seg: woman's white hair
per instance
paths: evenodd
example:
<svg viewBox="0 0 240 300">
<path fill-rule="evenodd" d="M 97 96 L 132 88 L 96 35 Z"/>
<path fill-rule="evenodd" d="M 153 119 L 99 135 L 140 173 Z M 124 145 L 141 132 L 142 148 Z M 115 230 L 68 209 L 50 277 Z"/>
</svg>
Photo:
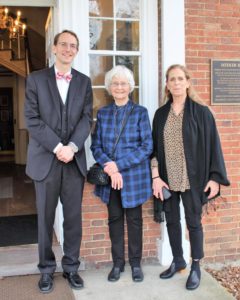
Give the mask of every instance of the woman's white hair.
<svg viewBox="0 0 240 300">
<path fill-rule="evenodd" d="M 130 88 L 130 93 L 134 90 L 135 84 L 133 73 L 133 72 L 123 65 L 118 65 L 114 67 L 111 70 L 106 73 L 105 78 L 105 87 L 109 94 L 111 95 L 110 87 L 113 79 L 114 77 L 118 78 L 119 77 L 125 77 L 127 80 L 129 84 Z"/>
</svg>

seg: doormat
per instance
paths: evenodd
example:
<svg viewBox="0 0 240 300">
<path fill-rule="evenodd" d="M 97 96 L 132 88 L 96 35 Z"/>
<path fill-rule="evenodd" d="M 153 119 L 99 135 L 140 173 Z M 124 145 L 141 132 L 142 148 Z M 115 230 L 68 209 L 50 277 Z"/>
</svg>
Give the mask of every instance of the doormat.
<svg viewBox="0 0 240 300">
<path fill-rule="evenodd" d="M 11 177 L 3 177 L 1 178 L 0 179 L 0 199 L 11 198 L 13 198 L 13 178 Z"/>
<path fill-rule="evenodd" d="M 75 298 L 73 293 L 66 280 L 62 276 L 62 274 L 54 274 L 54 287 L 53 291 L 49 294 L 44 294 L 40 293 L 38 287 L 37 287 L 40 275 L 17 276 L 15 277 L 6 277 L 0 280 L 0 298 L 3 300 L 14 300 L 12 299 L 22 300 L 74 300 Z"/>
<path fill-rule="evenodd" d="M 33 244 L 37 243 L 38 240 L 37 235 L 37 215 L 23 215 L 21 216 L 0 217 L 0 247 L 11 246 L 21 245 L 28 244 Z"/>
</svg>

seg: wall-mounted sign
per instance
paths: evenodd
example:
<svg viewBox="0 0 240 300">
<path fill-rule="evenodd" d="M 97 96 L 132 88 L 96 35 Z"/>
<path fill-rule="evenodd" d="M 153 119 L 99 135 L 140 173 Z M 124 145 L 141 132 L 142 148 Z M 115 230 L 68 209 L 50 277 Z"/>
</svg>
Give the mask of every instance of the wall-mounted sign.
<svg viewBox="0 0 240 300">
<path fill-rule="evenodd" d="M 222 60 L 212 59 L 211 62 L 211 104 L 216 105 L 235 105 L 240 104 L 240 60 Z"/>
</svg>

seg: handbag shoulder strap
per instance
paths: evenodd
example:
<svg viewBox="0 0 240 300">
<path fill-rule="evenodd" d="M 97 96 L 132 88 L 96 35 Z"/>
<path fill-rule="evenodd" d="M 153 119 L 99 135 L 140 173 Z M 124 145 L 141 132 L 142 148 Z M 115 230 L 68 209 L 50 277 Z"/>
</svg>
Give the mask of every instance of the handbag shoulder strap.
<svg viewBox="0 0 240 300">
<path fill-rule="evenodd" d="M 111 155 L 112 157 L 116 149 L 116 147 L 119 141 L 121 135 L 123 131 L 128 119 L 134 108 L 134 106 L 133 104 L 130 110 L 126 116 L 124 120 L 120 131 L 117 137 L 112 151 L 112 155 Z"/>
</svg>

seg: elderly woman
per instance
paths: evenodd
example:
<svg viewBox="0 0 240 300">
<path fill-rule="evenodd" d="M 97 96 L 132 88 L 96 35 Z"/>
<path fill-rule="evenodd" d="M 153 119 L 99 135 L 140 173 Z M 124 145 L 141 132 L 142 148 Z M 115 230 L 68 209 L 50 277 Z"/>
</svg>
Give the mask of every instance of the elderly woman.
<svg viewBox="0 0 240 300">
<path fill-rule="evenodd" d="M 120 272 L 124 271 L 125 260 L 124 251 L 124 215 L 126 215 L 127 228 L 128 232 L 128 256 L 132 271 L 132 279 L 137 282 L 142 281 L 144 276 L 141 269 L 142 247 L 142 204 L 147 201 L 152 194 L 151 180 L 150 157 L 153 148 L 150 122 L 146 108 L 136 104 L 131 101 L 129 95 L 133 90 L 135 85 L 132 72 L 124 66 L 118 65 L 105 74 L 105 87 L 109 94 L 112 95 L 114 101 L 109 105 L 104 107 L 98 111 L 96 127 L 92 139 L 92 143 L 91 150 L 96 161 L 103 167 L 105 172 L 110 176 L 110 184 L 103 186 L 96 186 L 95 192 L 107 206 L 108 210 L 108 220 L 113 263 L 113 267 L 108 276 L 109 281 L 117 281 L 120 277 Z M 121 134 L 113 156 L 112 152 L 116 140 L 124 123 L 126 124 Z"/>
<path fill-rule="evenodd" d="M 192 261 L 191 270 L 186 283 L 186 288 L 190 290 L 196 289 L 199 285 L 201 275 L 199 263 L 200 259 L 204 257 L 203 248 L 203 232 L 201 220 L 202 209 L 202 205 L 220 194 L 220 185 L 230 185 L 227 176 L 219 138 L 214 118 L 207 106 L 200 104 L 196 94 L 191 86 L 189 73 L 183 65 L 171 65 L 167 71 L 166 76 L 165 101 L 164 105 L 157 110 L 153 122 L 153 133 L 154 153 L 155 159 L 152 163 L 153 192 L 155 197 L 160 198 L 159 201 L 163 201 L 163 187 L 169 189 L 172 195 L 169 199 L 164 201 L 163 205 L 166 217 L 167 227 L 173 258 L 172 263 L 168 269 L 159 275 L 163 279 L 171 278 L 174 274 L 182 269 L 186 268 L 186 262 L 184 261 L 181 237 L 180 213 L 179 204 L 181 198 L 183 203 L 185 214 L 186 222 L 189 233 Z"/>
</svg>

